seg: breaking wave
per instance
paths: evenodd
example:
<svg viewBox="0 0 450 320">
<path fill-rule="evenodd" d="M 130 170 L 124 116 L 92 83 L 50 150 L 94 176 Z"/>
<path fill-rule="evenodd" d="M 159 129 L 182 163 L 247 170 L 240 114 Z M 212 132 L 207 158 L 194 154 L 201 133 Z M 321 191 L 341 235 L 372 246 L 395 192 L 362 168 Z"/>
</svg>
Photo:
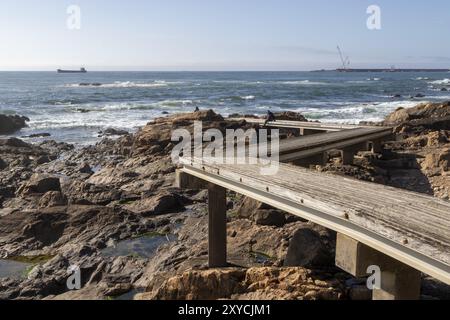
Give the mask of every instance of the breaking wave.
<svg viewBox="0 0 450 320">
<path fill-rule="evenodd" d="M 168 83 L 163 81 L 157 81 L 149 83 L 138 83 L 130 81 L 126 81 L 124 82 L 116 82 L 107 84 L 97 83 L 85 83 L 71 84 L 65 85 L 65 87 L 80 88 L 93 88 L 97 87 L 104 88 L 145 88 L 164 87 L 168 86 Z"/>
<path fill-rule="evenodd" d="M 430 84 L 437 85 L 441 85 L 450 86 L 450 79 L 446 78 L 447 79 L 439 80 L 438 80 L 430 82 Z"/>
</svg>

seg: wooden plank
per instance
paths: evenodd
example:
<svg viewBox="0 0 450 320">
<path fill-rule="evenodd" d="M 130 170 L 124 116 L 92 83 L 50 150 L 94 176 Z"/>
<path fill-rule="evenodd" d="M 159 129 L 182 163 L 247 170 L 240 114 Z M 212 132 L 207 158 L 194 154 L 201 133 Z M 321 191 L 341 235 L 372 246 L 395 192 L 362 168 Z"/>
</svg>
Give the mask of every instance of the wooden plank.
<svg viewBox="0 0 450 320">
<path fill-rule="evenodd" d="M 250 197 L 319 224 L 348 236 L 416 269 L 428 274 L 450 285 L 450 203 L 429 196 L 376 184 L 320 173 L 297 167 L 281 164 L 277 176 L 261 176 L 259 165 L 218 165 L 202 162 L 198 159 L 191 160 L 181 159 L 186 164 L 183 171 L 205 180 Z"/>
</svg>

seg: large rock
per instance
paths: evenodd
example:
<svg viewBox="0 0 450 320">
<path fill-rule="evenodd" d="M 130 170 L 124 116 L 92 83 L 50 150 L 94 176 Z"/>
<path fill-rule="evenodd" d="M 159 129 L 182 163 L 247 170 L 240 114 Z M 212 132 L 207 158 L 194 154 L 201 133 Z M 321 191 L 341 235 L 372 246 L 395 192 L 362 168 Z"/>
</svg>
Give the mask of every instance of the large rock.
<svg viewBox="0 0 450 320">
<path fill-rule="evenodd" d="M 420 131 L 424 129 L 437 130 L 450 130 L 450 102 L 446 102 L 444 103 L 434 103 L 420 104 L 417 106 L 409 109 L 399 108 L 394 112 L 387 116 L 383 124 L 390 126 L 397 126 L 397 131 L 399 132 L 419 130 Z"/>
<path fill-rule="evenodd" d="M 152 197 L 137 201 L 125 206 L 128 210 L 146 216 L 151 216 L 158 215 L 180 211 L 184 208 L 183 203 L 183 198 L 176 193 L 168 191 L 162 191 L 162 192 Z"/>
<path fill-rule="evenodd" d="M 5 169 L 8 165 L 7 164 L 4 160 L 0 158 L 0 170 L 1 170 Z"/>
<path fill-rule="evenodd" d="M 14 147 L 17 148 L 25 148 L 29 149 L 33 146 L 17 138 L 9 138 L 7 139 L 0 139 L 0 146 Z"/>
<path fill-rule="evenodd" d="M 61 191 L 60 178 L 54 176 L 43 174 L 34 174 L 29 181 L 20 187 L 17 194 L 24 195 L 43 194 L 50 191 Z"/>
<path fill-rule="evenodd" d="M 343 284 L 339 280 L 321 279 L 309 270 L 298 268 L 254 268 L 246 269 L 231 268 L 216 270 L 190 270 L 170 278 L 161 285 L 150 284 L 146 293 L 137 295 L 136 300 L 206 300 L 225 299 L 248 300 L 337 300 L 344 296 Z"/>
<path fill-rule="evenodd" d="M 250 198 L 245 197 L 242 202 L 238 208 L 237 213 L 238 217 L 248 219 L 254 221 L 258 225 L 274 226 L 281 227 L 288 222 L 286 218 L 286 214 L 267 205 Z"/>
<path fill-rule="evenodd" d="M 290 241 L 288 251 L 283 265 L 289 267 L 296 266 L 305 267 L 324 266 L 328 266 L 332 265 L 333 259 L 333 253 L 330 246 L 325 243 L 320 233 L 311 228 L 305 227 L 297 230 Z"/>
<path fill-rule="evenodd" d="M 85 245 L 91 245 L 97 248 L 105 248 L 107 241 L 118 241 L 147 233 L 155 228 L 154 223 L 143 223 L 142 218 L 131 212 L 118 208 L 95 206 L 70 205 L 66 206 L 49 207 L 41 209 L 16 212 L 12 214 L 0 217 L 0 257 L 22 255 L 31 251 L 45 248 L 58 252 L 70 251 Z"/>
<path fill-rule="evenodd" d="M 27 126 L 26 122 L 31 120 L 29 118 L 21 116 L 16 116 L 18 115 L 11 116 L 0 114 L 0 134 L 10 134 L 15 132 Z"/>
<path fill-rule="evenodd" d="M 288 111 L 283 112 L 275 113 L 275 116 L 277 120 L 296 121 L 305 122 L 309 121 L 301 114 L 296 112 Z"/>
<path fill-rule="evenodd" d="M 399 108 L 394 112 L 388 115 L 385 120 L 385 124 L 390 125 L 397 125 L 407 121 L 410 119 L 410 116 L 408 112 L 405 108 Z"/>
<path fill-rule="evenodd" d="M 259 225 L 273 226 L 282 227 L 286 222 L 286 217 L 284 213 L 278 210 L 270 209 L 268 210 L 257 210 L 253 218 L 256 224 Z"/>
<path fill-rule="evenodd" d="M 224 133 L 226 129 L 232 129 L 241 128 L 246 129 L 252 127 L 244 122 L 230 121 L 224 121 L 223 117 L 211 110 L 206 110 L 197 112 L 172 115 L 167 117 L 159 118 L 148 124 L 135 135 L 133 146 L 133 154 L 142 154 L 159 155 L 163 154 L 168 155 L 172 149 L 173 145 L 171 140 L 173 132 L 177 129 L 186 129 L 192 134 L 194 130 L 194 121 L 201 121 L 204 130 L 211 128 L 217 129 Z"/>
<path fill-rule="evenodd" d="M 63 206 L 67 205 L 68 202 L 67 199 L 61 192 L 57 191 L 49 191 L 43 195 L 39 201 L 39 204 L 38 204 L 40 208 L 52 207 Z"/>
<path fill-rule="evenodd" d="M 440 151 L 439 149 L 437 153 L 428 153 L 425 158 L 421 165 L 423 170 L 431 170 L 448 171 L 450 168 L 450 148 L 445 148 L 441 150 Z"/>
</svg>

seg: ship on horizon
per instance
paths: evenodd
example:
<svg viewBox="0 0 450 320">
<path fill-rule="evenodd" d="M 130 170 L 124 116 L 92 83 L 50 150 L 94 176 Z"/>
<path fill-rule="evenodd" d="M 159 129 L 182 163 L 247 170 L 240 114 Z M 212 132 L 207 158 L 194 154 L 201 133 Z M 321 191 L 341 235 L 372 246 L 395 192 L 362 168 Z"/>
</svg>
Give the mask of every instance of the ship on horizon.
<svg viewBox="0 0 450 320">
<path fill-rule="evenodd" d="M 87 73 L 87 70 L 85 68 L 81 68 L 78 70 L 71 70 L 57 69 L 57 73 Z"/>
</svg>

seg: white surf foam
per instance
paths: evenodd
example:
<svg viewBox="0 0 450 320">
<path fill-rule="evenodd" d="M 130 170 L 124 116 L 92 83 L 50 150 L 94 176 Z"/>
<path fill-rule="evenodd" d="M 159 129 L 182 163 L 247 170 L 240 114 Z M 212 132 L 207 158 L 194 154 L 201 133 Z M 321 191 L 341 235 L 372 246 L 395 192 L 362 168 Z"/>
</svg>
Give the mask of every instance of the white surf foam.
<svg viewBox="0 0 450 320">
<path fill-rule="evenodd" d="M 134 88 L 147 88 L 160 87 L 164 87 L 168 86 L 168 83 L 163 81 L 157 81 L 149 83 L 138 83 L 131 81 L 126 81 L 122 82 L 116 82 L 107 84 L 95 83 L 87 83 L 71 84 L 65 85 L 65 87 L 80 88 Z"/>
<path fill-rule="evenodd" d="M 446 78 L 445 79 L 428 82 L 431 84 L 435 85 L 439 85 L 450 86 L 450 79 Z"/>
<path fill-rule="evenodd" d="M 284 81 L 280 82 L 280 83 L 288 85 L 302 85 L 306 86 L 321 85 L 329 85 L 329 83 L 315 81 L 305 80 L 300 80 L 296 81 Z"/>
<path fill-rule="evenodd" d="M 376 122 L 383 121 L 387 115 L 399 108 L 410 108 L 415 106 L 420 102 L 406 101 L 395 101 L 391 102 L 359 103 L 347 104 L 343 106 L 334 105 L 328 108 L 318 107 L 300 108 L 295 111 L 302 113 L 307 118 L 311 120 L 318 120 L 322 122 L 335 123 L 357 124 L 362 121 Z"/>
</svg>

